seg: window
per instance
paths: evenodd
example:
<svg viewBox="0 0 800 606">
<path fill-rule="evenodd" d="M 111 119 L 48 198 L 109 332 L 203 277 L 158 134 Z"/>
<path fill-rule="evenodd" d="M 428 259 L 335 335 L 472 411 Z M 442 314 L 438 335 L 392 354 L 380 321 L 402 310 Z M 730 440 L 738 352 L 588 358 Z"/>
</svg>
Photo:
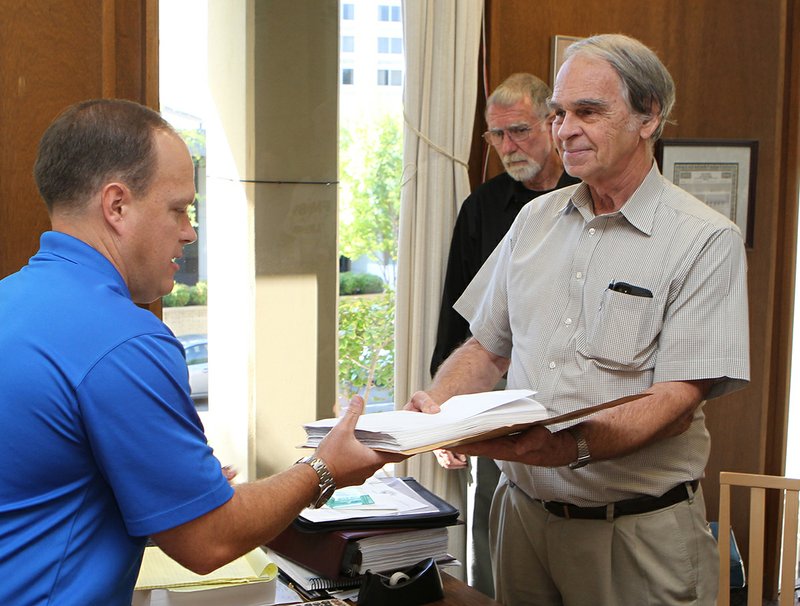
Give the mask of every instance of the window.
<svg viewBox="0 0 800 606">
<path fill-rule="evenodd" d="M 367 413 L 394 409 L 394 339 L 397 244 L 399 225 L 400 187 L 403 166 L 402 59 L 403 48 L 400 4 L 399 0 L 380 0 L 368 5 L 379 8 L 377 13 L 358 14 L 364 29 L 355 30 L 356 23 L 340 21 L 340 32 L 360 36 L 357 59 L 342 43 L 339 67 L 342 79 L 340 87 L 339 240 L 340 265 L 338 319 L 338 399 L 340 410 L 356 392 L 364 398 Z M 359 81 L 347 86 L 349 75 L 345 69 L 360 69 Z"/>
<path fill-rule="evenodd" d="M 196 199 L 189 209 L 189 215 L 198 237 L 197 241 L 185 247 L 172 292 L 162 297 L 162 318 L 185 347 L 190 380 L 191 394 L 199 411 L 208 411 L 207 325 L 208 263 L 207 249 L 208 237 L 206 190 L 206 135 L 208 80 L 206 61 L 186 61 L 187 57 L 205 57 L 207 52 L 207 9 L 205 3 L 193 3 L 200 8 L 187 9 L 188 4 L 172 0 L 162 0 L 159 4 L 160 47 L 159 52 L 159 93 L 161 114 L 179 133 L 189 148 L 195 168 Z"/>
<path fill-rule="evenodd" d="M 354 82 L 354 68 L 344 68 L 342 71 L 342 76 L 341 83 L 344 85 L 352 85 Z"/>
<path fill-rule="evenodd" d="M 341 48 L 342 52 L 354 52 L 354 36 L 342 36 L 342 46 Z"/>
<path fill-rule="evenodd" d="M 402 39 L 394 37 L 390 38 L 386 37 L 378 37 L 378 53 L 383 53 L 402 54 Z"/>
<path fill-rule="evenodd" d="M 377 76 L 377 84 L 380 86 L 402 86 L 402 74 L 401 70 L 397 70 L 379 69 Z"/>
<path fill-rule="evenodd" d="M 208 362 L 207 344 L 205 343 L 192 346 L 186 348 L 186 360 L 189 365 L 199 364 Z"/>
<path fill-rule="evenodd" d="M 347 20 L 354 20 L 354 4 L 342 4 L 342 19 Z"/>
<path fill-rule="evenodd" d="M 401 22 L 401 17 L 400 6 L 378 5 L 378 21 L 386 21 Z"/>
</svg>

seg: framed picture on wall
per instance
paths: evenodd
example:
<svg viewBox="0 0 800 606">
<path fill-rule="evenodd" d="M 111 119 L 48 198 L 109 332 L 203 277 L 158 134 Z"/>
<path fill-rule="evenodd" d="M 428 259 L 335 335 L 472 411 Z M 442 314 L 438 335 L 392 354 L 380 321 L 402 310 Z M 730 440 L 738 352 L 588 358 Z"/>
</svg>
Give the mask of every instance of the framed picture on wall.
<svg viewBox="0 0 800 606">
<path fill-rule="evenodd" d="M 551 63 L 550 84 L 551 88 L 554 86 L 555 80 L 558 70 L 564 62 L 564 52 L 568 46 L 583 38 L 571 36 L 556 35 L 552 37 L 551 46 Z"/>
<path fill-rule="evenodd" d="M 753 226 L 755 202 L 758 141 L 752 140 L 676 139 L 662 139 L 656 145 L 656 160 L 665 178 L 693 195 L 736 223 L 744 236 L 746 247 L 753 247 Z"/>
</svg>

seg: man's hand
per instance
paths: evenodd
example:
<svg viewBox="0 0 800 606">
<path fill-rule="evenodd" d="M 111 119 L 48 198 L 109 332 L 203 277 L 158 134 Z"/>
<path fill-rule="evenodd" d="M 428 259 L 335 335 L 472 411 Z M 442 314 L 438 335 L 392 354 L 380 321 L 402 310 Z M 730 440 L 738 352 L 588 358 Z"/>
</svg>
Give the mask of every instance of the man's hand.
<svg viewBox="0 0 800 606">
<path fill-rule="evenodd" d="M 234 467 L 230 465 L 222 466 L 222 472 L 224 476 L 230 485 L 234 485 L 234 480 L 238 474 L 238 470 Z"/>
<path fill-rule="evenodd" d="M 426 391 L 417 391 L 411 397 L 404 410 L 416 411 L 431 414 L 435 414 L 440 412 L 440 406 Z M 467 456 L 460 454 L 456 454 L 448 450 L 442 449 L 437 449 L 433 451 L 438 463 L 445 469 L 462 469 L 467 467 Z"/>
<path fill-rule="evenodd" d="M 445 449 L 435 449 L 433 453 L 441 467 L 448 469 L 463 469 L 467 467 L 467 456 L 463 454 L 457 454 Z"/>
<path fill-rule="evenodd" d="M 364 400 L 359 396 L 353 396 L 343 416 L 320 443 L 314 455 L 324 461 L 334 478 L 337 487 L 341 487 L 361 484 L 387 463 L 398 462 L 404 460 L 406 456 L 376 451 L 371 449 L 364 445 L 355 438 L 354 432 L 358 419 L 362 413 L 364 406 Z"/>
<path fill-rule="evenodd" d="M 404 410 L 417 411 L 429 414 L 434 414 L 440 412 L 440 406 L 426 391 L 416 391 L 411 397 L 408 403 L 405 405 Z"/>
<path fill-rule="evenodd" d="M 574 461 L 577 455 L 577 450 L 574 439 L 566 432 L 553 433 L 542 426 L 535 426 L 521 433 L 452 447 L 453 452 L 463 455 L 478 455 L 500 460 L 519 462 L 531 465 L 546 467 L 564 466 Z"/>
</svg>

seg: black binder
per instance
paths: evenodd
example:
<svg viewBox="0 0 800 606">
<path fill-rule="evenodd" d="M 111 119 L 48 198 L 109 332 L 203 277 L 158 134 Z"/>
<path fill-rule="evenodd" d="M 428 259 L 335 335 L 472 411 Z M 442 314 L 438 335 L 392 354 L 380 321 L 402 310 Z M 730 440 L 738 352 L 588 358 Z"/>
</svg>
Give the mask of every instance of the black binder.
<svg viewBox="0 0 800 606">
<path fill-rule="evenodd" d="M 414 478 L 408 477 L 395 478 L 401 480 L 418 495 L 438 510 L 434 512 L 401 514 L 356 518 L 350 518 L 342 520 L 314 522 L 305 518 L 301 515 L 294 520 L 293 525 L 302 532 L 322 532 L 334 530 L 354 530 L 382 528 L 418 528 L 450 526 L 457 523 L 460 511 L 419 484 Z"/>
</svg>

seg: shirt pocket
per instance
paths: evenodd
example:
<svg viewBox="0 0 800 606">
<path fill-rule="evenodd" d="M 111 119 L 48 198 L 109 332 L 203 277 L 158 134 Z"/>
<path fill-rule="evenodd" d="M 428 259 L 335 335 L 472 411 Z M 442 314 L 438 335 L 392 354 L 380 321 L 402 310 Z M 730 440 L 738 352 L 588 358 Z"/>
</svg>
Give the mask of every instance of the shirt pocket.
<svg viewBox="0 0 800 606">
<path fill-rule="evenodd" d="M 640 370 L 654 368 L 657 349 L 657 340 L 660 329 L 657 313 L 658 306 L 655 298 L 631 295 L 607 289 L 604 293 L 600 307 L 594 318 L 587 317 L 586 338 L 578 347 L 579 354 L 605 368 L 616 370 Z"/>
</svg>

